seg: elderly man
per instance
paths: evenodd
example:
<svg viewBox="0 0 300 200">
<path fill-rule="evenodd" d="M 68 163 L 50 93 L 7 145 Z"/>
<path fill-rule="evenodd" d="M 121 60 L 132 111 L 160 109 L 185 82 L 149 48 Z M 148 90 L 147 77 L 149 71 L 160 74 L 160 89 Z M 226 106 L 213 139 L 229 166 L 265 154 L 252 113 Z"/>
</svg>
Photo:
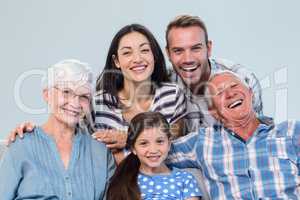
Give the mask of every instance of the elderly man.
<svg viewBox="0 0 300 200">
<path fill-rule="evenodd" d="M 211 59 L 212 49 L 212 42 L 208 37 L 207 29 L 204 22 L 198 16 L 182 15 L 177 17 L 168 24 L 166 32 L 166 51 L 175 72 L 172 75 L 172 79 L 180 85 L 182 86 L 187 96 L 191 101 L 188 105 L 189 116 L 187 128 L 190 131 L 194 131 L 198 130 L 199 126 L 209 126 L 215 121 L 207 111 L 207 106 L 203 99 L 204 88 L 209 78 L 218 71 L 223 70 L 230 70 L 235 72 L 248 83 L 254 94 L 253 102 L 254 109 L 258 114 L 262 114 L 261 89 L 259 82 L 254 74 L 248 71 L 240 65 L 227 61 L 219 59 Z"/>
<path fill-rule="evenodd" d="M 229 71 L 214 74 L 209 80 L 207 90 L 209 97 L 209 110 L 212 114 L 220 123 L 208 128 L 199 130 L 199 132 L 192 133 L 175 141 L 171 149 L 169 159 L 170 164 L 177 167 L 194 167 L 202 169 L 207 188 L 212 199 L 300 199 L 300 181 L 299 172 L 300 162 L 299 158 L 300 152 L 299 138 L 300 134 L 300 122 L 284 122 L 278 125 L 274 125 L 271 118 L 263 117 L 256 117 L 252 101 L 253 97 L 253 93 L 250 87 L 235 74 Z"/>
</svg>

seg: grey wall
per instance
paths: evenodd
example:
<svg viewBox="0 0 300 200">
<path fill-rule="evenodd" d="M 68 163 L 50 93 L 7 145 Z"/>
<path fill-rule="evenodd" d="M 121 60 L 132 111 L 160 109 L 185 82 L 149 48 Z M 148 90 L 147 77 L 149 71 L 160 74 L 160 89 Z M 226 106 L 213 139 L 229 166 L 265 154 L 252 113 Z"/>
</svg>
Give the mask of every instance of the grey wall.
<svg viewBox="0 0 300 200">
<path fill-rule="evenodd" d="M 156 36 L 163 48 L 165 46 L 164 33 L 167 24 L 175 15 L 186 13 L 201 16 L 205 21 L 214 44 L 213 56 L 229 59 L 243 64 L 256 73 L 263 85 L 264 112 L 269 115 L 276 116 L 278 121 L 288 118 L 300 118 L 300 108 L 296 105 L 300 96 L 297 89 L 298 83 L 300 42 L 298 37 L 300 33 L 299 23 L 300 15 L 298 11 L 300 5 L 299 1 L 293 0 L 280 1 L 270 0 L 259 1 L 219 0 L 206 1 L 198 0 L 167 0 L 163 1 L 129 0 L 96 1 L 28 0 L 0 0 L 0 64 L 2 71 L 0 89 L 2 95 L 1 102 L 1 127 L 0 138 L 4 138 L 12 128 L 21 122 L 30 120 L 38 124 L 43 122 L 48 114 L 31 114 L 21 103 L 30 108 L 45 108 L 41 95 L 40 78 L 39 71 L 32 70 L 45 70 L 47 66 L 65 58 L 76 58 L 89 63 L 93 68 L 95 75 L 99 74 L 104 64 L 106 53 L 112 37 L 117 30 L 126 24 L 136 22 L 146 25 Z M 15 92 L 21 97 L 15 99 Z"/>
</svg>

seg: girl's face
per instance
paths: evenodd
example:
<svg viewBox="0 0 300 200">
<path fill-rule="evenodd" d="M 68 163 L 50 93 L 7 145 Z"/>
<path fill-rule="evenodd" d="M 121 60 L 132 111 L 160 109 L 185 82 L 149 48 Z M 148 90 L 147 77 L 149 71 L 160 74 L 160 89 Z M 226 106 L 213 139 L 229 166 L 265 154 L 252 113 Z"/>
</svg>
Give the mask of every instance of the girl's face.
<svg viewBox="0 0 300 200">
<path fill-rule="evenodd" d="M 133 32 L 125 35 L 121 38 L 117 52 L 117 56 L 114 59 L 115 65 L 120 68 L 122 72 L 124 77 L 124 81 L 137 82 L 142 82 L 150 79 L 154 69 L 154 57 L 148 39 L 142 34 L 138 32 Z"/>
<path fill-rule="evenodd" d="M 147 173 L 151 174 L 156 172 L 160 172 L 163 167 L 165 166 L 164 161 L 166 158 L 168 154 L 170 147 L 170 141 L 166 133 L 162 131 L 160 127 L 156 127 L 158 128 L 154 128 L 146 129 L 140 133 L 135 142 L 132 150 L 135 155 L 137 156 L 141 163 L 140 170 Z"/>
<path fill-rule="evenodd" d="M 68 84 L 57 85 L 51 88 L 44 90 L 44 97 L 48 103 L 51 110 L 51 114 L 59 121 L 65 124 L 70 127 L 74 127 L 78 123 L 82 117 L 90 111 L 90 102 L 92 97 L 90 89 L 86 86 L 82 85 L 80 86 L 76 86 L 77 84 L 68 83 Z"/>
</svg>

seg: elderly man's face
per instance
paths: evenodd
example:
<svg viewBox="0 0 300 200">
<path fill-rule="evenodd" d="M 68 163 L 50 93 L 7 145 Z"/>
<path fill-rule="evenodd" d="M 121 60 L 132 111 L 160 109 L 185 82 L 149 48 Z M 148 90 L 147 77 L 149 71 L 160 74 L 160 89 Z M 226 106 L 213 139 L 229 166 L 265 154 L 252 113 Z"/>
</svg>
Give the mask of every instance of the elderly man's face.
<svg viewBox="0 0 300 200">
<path fill-rule="evenodd" d="M 209 90 L 214 110 L 213 114 L 215 118 L 221 121 L 226 125 L 227 124 L 233 125 L 237 122 L 242 121 L 247 118 L 253 113 L 252 104 L 252 91 L 241 82 L 238 78 L 233 75 L 229 73 L 225 73 L 218 75 L 212 79 L 209 83 Z"/>
</svg>

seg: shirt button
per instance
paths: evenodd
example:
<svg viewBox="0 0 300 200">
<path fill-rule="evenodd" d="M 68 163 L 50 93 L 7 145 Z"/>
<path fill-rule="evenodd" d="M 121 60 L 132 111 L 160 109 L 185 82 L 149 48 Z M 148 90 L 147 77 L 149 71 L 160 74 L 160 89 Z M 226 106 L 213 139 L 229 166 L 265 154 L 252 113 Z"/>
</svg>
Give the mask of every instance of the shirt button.
<svg viewBox="0 0 300 200">
<path fill-rule="evenodd" d="M 70 192 L 68 192 L 68 194 L 70 197 L 72 193 Z"/>
<path fill-rule="evenodd" d="M 65 180 L 69 180 L 69 177 L 65 177 Z"/>
</svg>

